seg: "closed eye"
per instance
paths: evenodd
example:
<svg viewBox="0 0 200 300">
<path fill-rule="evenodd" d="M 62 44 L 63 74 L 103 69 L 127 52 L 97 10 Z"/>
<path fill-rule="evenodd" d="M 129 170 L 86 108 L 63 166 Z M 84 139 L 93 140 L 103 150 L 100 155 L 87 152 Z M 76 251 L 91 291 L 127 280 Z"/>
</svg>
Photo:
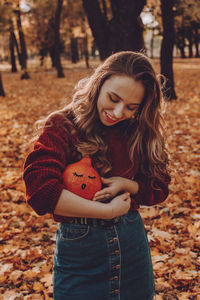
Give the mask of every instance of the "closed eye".
<svg viewBox="0 0 200 300">
<path fill-rule="evenodd" d="M 82 174 L 78 174 L 75 172 L 72 174 L 78 177 L 83 177 L 83 175 Z"/>
<path fill-rule="evenodd" d="M 137 111 L 138 109 L 138 105 L 136 106 L 130 106 L 126 107 L 129 109 L 127 110 L 133 111 Z"/>
<path fill-rule="evenodd" d="M 92 179 L 96 179 L 96 176 L 88 176 L 88 178 Z"/>
<path fill-rule="evenodd" d="M 112 97 L 109 93 L 109 98 L 111 102 L 116 103 L 120 102 L 119 101 L 119 100 L 112 98 Z"/>
</svg>

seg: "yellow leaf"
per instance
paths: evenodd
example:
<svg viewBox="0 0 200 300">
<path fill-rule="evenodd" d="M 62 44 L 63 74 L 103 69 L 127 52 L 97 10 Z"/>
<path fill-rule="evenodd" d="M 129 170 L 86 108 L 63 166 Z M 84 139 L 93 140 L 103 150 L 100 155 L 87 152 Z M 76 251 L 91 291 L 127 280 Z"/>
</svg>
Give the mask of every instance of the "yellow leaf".
<svg viewBox="0 0 200 300">
<path fill-rule="evenodd" d="M 35 281 L 33 285 L 33 290 L 39 292 L 43 290 L 44 288 L 44 286 L 39 282 Z"/>
</svg>

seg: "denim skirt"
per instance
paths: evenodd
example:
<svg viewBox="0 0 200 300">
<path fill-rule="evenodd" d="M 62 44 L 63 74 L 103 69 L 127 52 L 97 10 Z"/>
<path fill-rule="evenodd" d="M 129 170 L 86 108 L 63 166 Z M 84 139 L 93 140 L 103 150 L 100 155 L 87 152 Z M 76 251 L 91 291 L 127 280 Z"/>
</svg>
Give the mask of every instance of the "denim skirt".
<svg viewBox="0 0 200 300">
<path fill-rule="evenodd" d="M 54 300 L 152 300 L 154 295 L 154 281 L 151 258 L 146 234 L 143 222 L 138 211 L 129 211 L 126 215 L 122 216 L 117 224 L 111 226 L 106 228 L 99 225 L 93 226 L 78 224 L 60 223 L 57 232 L 56 247 L 54 257 L 53 280 L 53 286 Z"/>
</svg>

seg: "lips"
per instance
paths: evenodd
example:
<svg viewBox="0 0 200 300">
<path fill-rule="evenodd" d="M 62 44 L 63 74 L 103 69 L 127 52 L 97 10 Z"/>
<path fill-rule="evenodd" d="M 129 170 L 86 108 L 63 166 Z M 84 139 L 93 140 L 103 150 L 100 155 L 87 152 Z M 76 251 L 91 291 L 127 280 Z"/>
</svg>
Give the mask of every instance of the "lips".
<svg viewBox="0 0 200 300">
<path fill-rule="evenodd" d="M 120 119 L 117 119 L 115 118 L 105 111 L 104 110 L 105 116 L 105 118 L 107 122 L 111 123 L 115 123 L 120 121 Z"/>
</svg>

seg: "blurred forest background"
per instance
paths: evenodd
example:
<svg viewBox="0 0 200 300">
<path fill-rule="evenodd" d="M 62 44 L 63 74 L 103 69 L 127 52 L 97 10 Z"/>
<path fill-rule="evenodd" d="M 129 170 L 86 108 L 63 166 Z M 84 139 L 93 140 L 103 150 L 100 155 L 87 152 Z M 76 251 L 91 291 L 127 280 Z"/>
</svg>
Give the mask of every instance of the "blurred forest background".
<svg viewBox="0 0 200 300">
<path fill-rule="evenodd" d="M 20 68 L 22 72 L 21 79 L 29 79 L 27 61 L 39 58 L 41 67 L 45 64 L 45 60 L 50 56 L 52 66 L 56 68 L 58 77 L 64 77 L 62 60 L 67 59 L 75 63 L 84 58 L 89 69 L 89 58 L 99 57 L 102 61 L 112 53 L 123 50 L 145 51 L 151 58 L 160 56 L 161 73 L 166 76 L 168 80 L 166 94 L 167 99 L 176 99 L 176 94 L 174 89 L 173 68 L 173 56 L 188 57 L 199 57 L 200 17 L 200 1 L 190 0 L 185 1 L 181 0 L 142 0 L 138 1 L 134 0 L 57 0 L 52 1 L 44 0 L 18 0 L 6 1 L 1 0 L 0 11 L 0 58 L 2 62 L 6 60 L 10 62 L 12 72 L 16 72 Z M 2 80 L 0 94 L 4 95 Z M 21 65 L 17 69 L 17 62 Z"/>
<path fill-rule="evenodd" d="M 91 74 L 94 68 L 113 52 L 124 50 L 142 51 L 151 58 L 158 73 L 164 75 L 167 80 L 164 91 L 166 110 L 164 114 L 168 138 L 168 145 L 171 156 L 172 180 L 169 197 L 163 204 L 148 208 L 142 207 L 140 211 L 144 220 L 150 245 L 155 276 L 157 300 L 200 300 L 200 232 L 200 168 L 199 164 L 200 138 L 200 51 L 199 47 L 200 37 L 200 1 L 194 0 L 16 0 L 9 1 L 0 0 L 0 146 L 0 214 L 1 218 L 0 231 L 0 299 L 5 300 L 53 299 L 52 290 L 52 261 L 55 243 L 56 224 L 49 215 L 38 217 L 26 204 L 22 176 L 24 159 L 31 148 L 34 134 L 33 126 L 35 121 L 62 107 L 71 100 L 73 89 L 79 79 Z"/>
</svg>

